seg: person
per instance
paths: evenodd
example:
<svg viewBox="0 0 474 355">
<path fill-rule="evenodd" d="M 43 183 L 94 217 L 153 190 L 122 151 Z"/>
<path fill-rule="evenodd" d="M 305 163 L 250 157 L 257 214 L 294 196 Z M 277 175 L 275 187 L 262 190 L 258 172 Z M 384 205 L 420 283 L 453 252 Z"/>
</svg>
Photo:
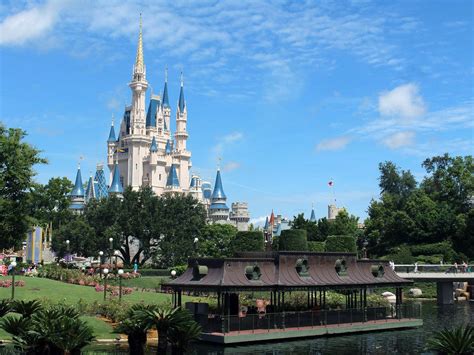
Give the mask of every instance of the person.
<svg viewBox="0 0 474 355">
<path fill-rule="evenodd" d="M 457 273 L 458 271 L 458 266 L 457 262 L 454 262 L 454 273 Z"/>
<path fill-rule="evenodd" d="M 134 264 L 134 273 L 137 273 L 138 271 L 138 264 L 136 261 Z"/>
<path fill-rule="evenodd" d="M 467 272 L 467 264 L 464 260 L 462 266 L 462 272 L 465 273 Z"/>
<path fill-rule="evenodd" d="M 413 272 L 418 273 L 418 262 L 415 262 L 414 267 L 415 265 L 414 270 L 415 271 Z"/>
</svg>

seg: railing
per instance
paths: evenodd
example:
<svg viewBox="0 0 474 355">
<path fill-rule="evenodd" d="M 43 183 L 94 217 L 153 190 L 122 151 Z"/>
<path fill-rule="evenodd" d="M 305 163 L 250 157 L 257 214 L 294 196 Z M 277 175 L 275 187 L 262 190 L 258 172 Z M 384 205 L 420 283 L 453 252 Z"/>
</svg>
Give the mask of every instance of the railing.
<svg viewBox="0 0 474 355">
<path fill-rule="evenodd" d="M 204 315 L 200 316 L 196 316 L 196 320 L 201 324 L 204 333 L 222 333 L 246 331 L 282 329 L 290 328 L 313 327 L 331 325 L 345 325 L 349 324 L 375 322 L 383 320 L 387 321 L 392 320 L 399 320 L 403 318 L 419 318 L 421 315 L 421 305 L 417 304 L 403 304 L 403 305 L 388 307 L 378 307 L 362 309 L 331 310 L 311 311 L 270 313 L 262 314 L 248 314 L 244 317 L 238 316 L 222 316 L 218 315 L 210 316 Z"/>
<path fill-rule="evenodd" d="M 424 272 L 448 273 L 474 273 L 474 264 L 470 264 L 466 266 L 464 266 L 461 264 L 456 265 L 452 264 L 394 264 L 394 270 L 398 273 Z"/>
</svg>

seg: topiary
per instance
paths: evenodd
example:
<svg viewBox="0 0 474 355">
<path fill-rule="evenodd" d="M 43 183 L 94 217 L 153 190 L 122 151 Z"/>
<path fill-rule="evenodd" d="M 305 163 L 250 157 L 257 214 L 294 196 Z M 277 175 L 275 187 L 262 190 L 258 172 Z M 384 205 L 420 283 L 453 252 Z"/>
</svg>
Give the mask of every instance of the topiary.
<svg viewBox="0 0 474 355">
<path fill-rule="evenodd" d="M 307 234 L 306 230 L 298 229 L 289 229 L 287 230 L 283 230 L 279 238 L 279 244 L 278 249 L 281 251 L 307 251 L 308 249 Z"/>
</svg>

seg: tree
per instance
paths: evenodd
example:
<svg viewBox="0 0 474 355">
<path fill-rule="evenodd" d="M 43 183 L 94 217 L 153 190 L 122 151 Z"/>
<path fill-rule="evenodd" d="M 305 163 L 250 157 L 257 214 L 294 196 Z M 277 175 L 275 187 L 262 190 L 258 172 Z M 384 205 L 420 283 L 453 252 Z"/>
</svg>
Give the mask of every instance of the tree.
<svg viewBox="0 0 474 355">
<path fill-rule="evenodd" d="M 46 185 L 35 184 L 31 191 L 29 200 L 31 209 L 30 214 L 36 221 L 37 225 L 47 226 L 51 224 L 53 230 L 58 228 L 70 219 L 72 214 L 69 208 L 70 204 L 69 194 L 73 187 L 73 183 L 65 177 L 61 178 L 51 178 Z"/>
<path fill-rule="evenodd" d="M 307 237 L 306 230 L 295 229 L 295 230 L 289 229 L 291 230 L 283 230 L 278 240 L 278 250 L 283 251 L 304 251 L 308 250 Z"/>
<path fill-rule="evenodd" d="M 325 252 L 356 252 L 357 248 L 356 247 L 356 241 L 354 236 L 350 235 L 339 235 L 335 236 L 329 236 L 325 243 Z"/>
<path fill-rule="evenodd" d="M 467 213 L 471 208 L 471 204 L 470 200 L 474 195 L 474 162 L 472 156 L 460 157 L 451 157 L 447 154 L 440 156 L 436 156 L 425 160 L 422 165 L 426 170 L 429 175 L 422 181 L 421 187 L 435 202 L 445 202 L 457 213 Z"/>
<path fill-rule="evenodd" d="M 392 194 L 400 197 L 401 199 L 409 195 L 416 187 L 416 181 L 413 175 L 408 171 L 400 170 L 396 165 L 389 161 L 387 162 L 379 164 L 380 175 L 380 181 L 379 185 L 381 190 L 381 194 Z"/>
<path fill-rule="evenodd" d="M 239 252 L 244 252 L 248 251 L 252 252 L 263 251 L 264 249 L 264 239 L 263 232 L 259 231 L 239 231 L 236 235 L 231 241 L 229 249 L 233 256 L 234 255 Z"/>
<path fill-rule="evenodd" d="M 353 215 L 349 215 L 346 210 L 341 210 L 336 217 L 334 221 L 330 226 L 329 230 L 331 235 L 353 235 L 356 233 L 358 226 L 358 218 Z"/>
<path fill-rule="evenodd" d="M 58 256 L 63 256 L 68 252 L 72 252 L 84 257 L 97 256 L 100 249 L 98 245 L 95 230 L 86 222 L 82 216 L 76 216 L 68 224 L 62 225 L 59 229 L 54 231 L 52 242 L 52 247 Z M 66 240 L 69 240 L 69 246 L 67 245 Z"/>
<path fill-rule="evenodd" d="M 307 233 L 307 239 L 310 241 L 323 241 L 327 235 L 323 235 L 321 234 L 318 226 L 318 222 L 314 222 L 304 218 L 304 212 L 293 217 L 293 219 L 290 223 L 291 229 L 300 230 L 305 230 Z"/>
<path fill-rule="evenodd" d="M 24 238 L 29 227 L 28 218 L 28 193 L 33 184 L 33 178 L 35 174 L 33 167 L 36 164 L 46 163 L 45 159 L 39 157 L 39 151 L 28 144 L 22 141 L 27 134 L 21 129 L 7 129 L 0 123 L 0 248 L 12 248 L 19 247 Z"/>
<path fill-rule="evenodd" d="M 201 256 L 218 258 L 231 256 L 230 248 L 230 244 L 237 234 L 237 230 L 234 226 L 226 224 L 206 224 L 201 231 L 198 250 L 198 254 Z"/>
</svg>

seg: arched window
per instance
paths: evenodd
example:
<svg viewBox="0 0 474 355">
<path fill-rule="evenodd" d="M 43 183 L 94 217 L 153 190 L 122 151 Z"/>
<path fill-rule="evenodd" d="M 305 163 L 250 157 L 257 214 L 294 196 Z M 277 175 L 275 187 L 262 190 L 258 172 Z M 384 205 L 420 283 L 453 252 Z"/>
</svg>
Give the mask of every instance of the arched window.
<svg viewBox="0 0 474 355">
<path fill-rule="evenodd" d="M 347 268 L 346 261 L 343 259 L 338 259 L 337 261 L 336 259 L 335 267 L 336 273 L 340 276 L 347 276 Z"/>
<path fill-rule="evenodd" d="M 372 275 L 377 278 L 383 277 L 384 275 L 384 269 L 383 265 L 379 264 L 380 265 L 372 265 L 371 268 Z"/>
<path fill-rule="evenodd" d="M 255 265 L 251 266 L 247 266 L 245 269 L 245 274 L 248 280 L 253 281 L 259 280 L 261 276 L 261 272 L 259 267 L 257 266 L 259 265 Z"/>
<path fill-rule="evenodd" d="M 300 258 L 302 259 L 297 259 L 297 261 L 295 267 L 297 272 L 299 276 L 304 277 L 308 277 L 309 275 L 309 264 L 307 259 L 305 258 Z"/>
</svg>

